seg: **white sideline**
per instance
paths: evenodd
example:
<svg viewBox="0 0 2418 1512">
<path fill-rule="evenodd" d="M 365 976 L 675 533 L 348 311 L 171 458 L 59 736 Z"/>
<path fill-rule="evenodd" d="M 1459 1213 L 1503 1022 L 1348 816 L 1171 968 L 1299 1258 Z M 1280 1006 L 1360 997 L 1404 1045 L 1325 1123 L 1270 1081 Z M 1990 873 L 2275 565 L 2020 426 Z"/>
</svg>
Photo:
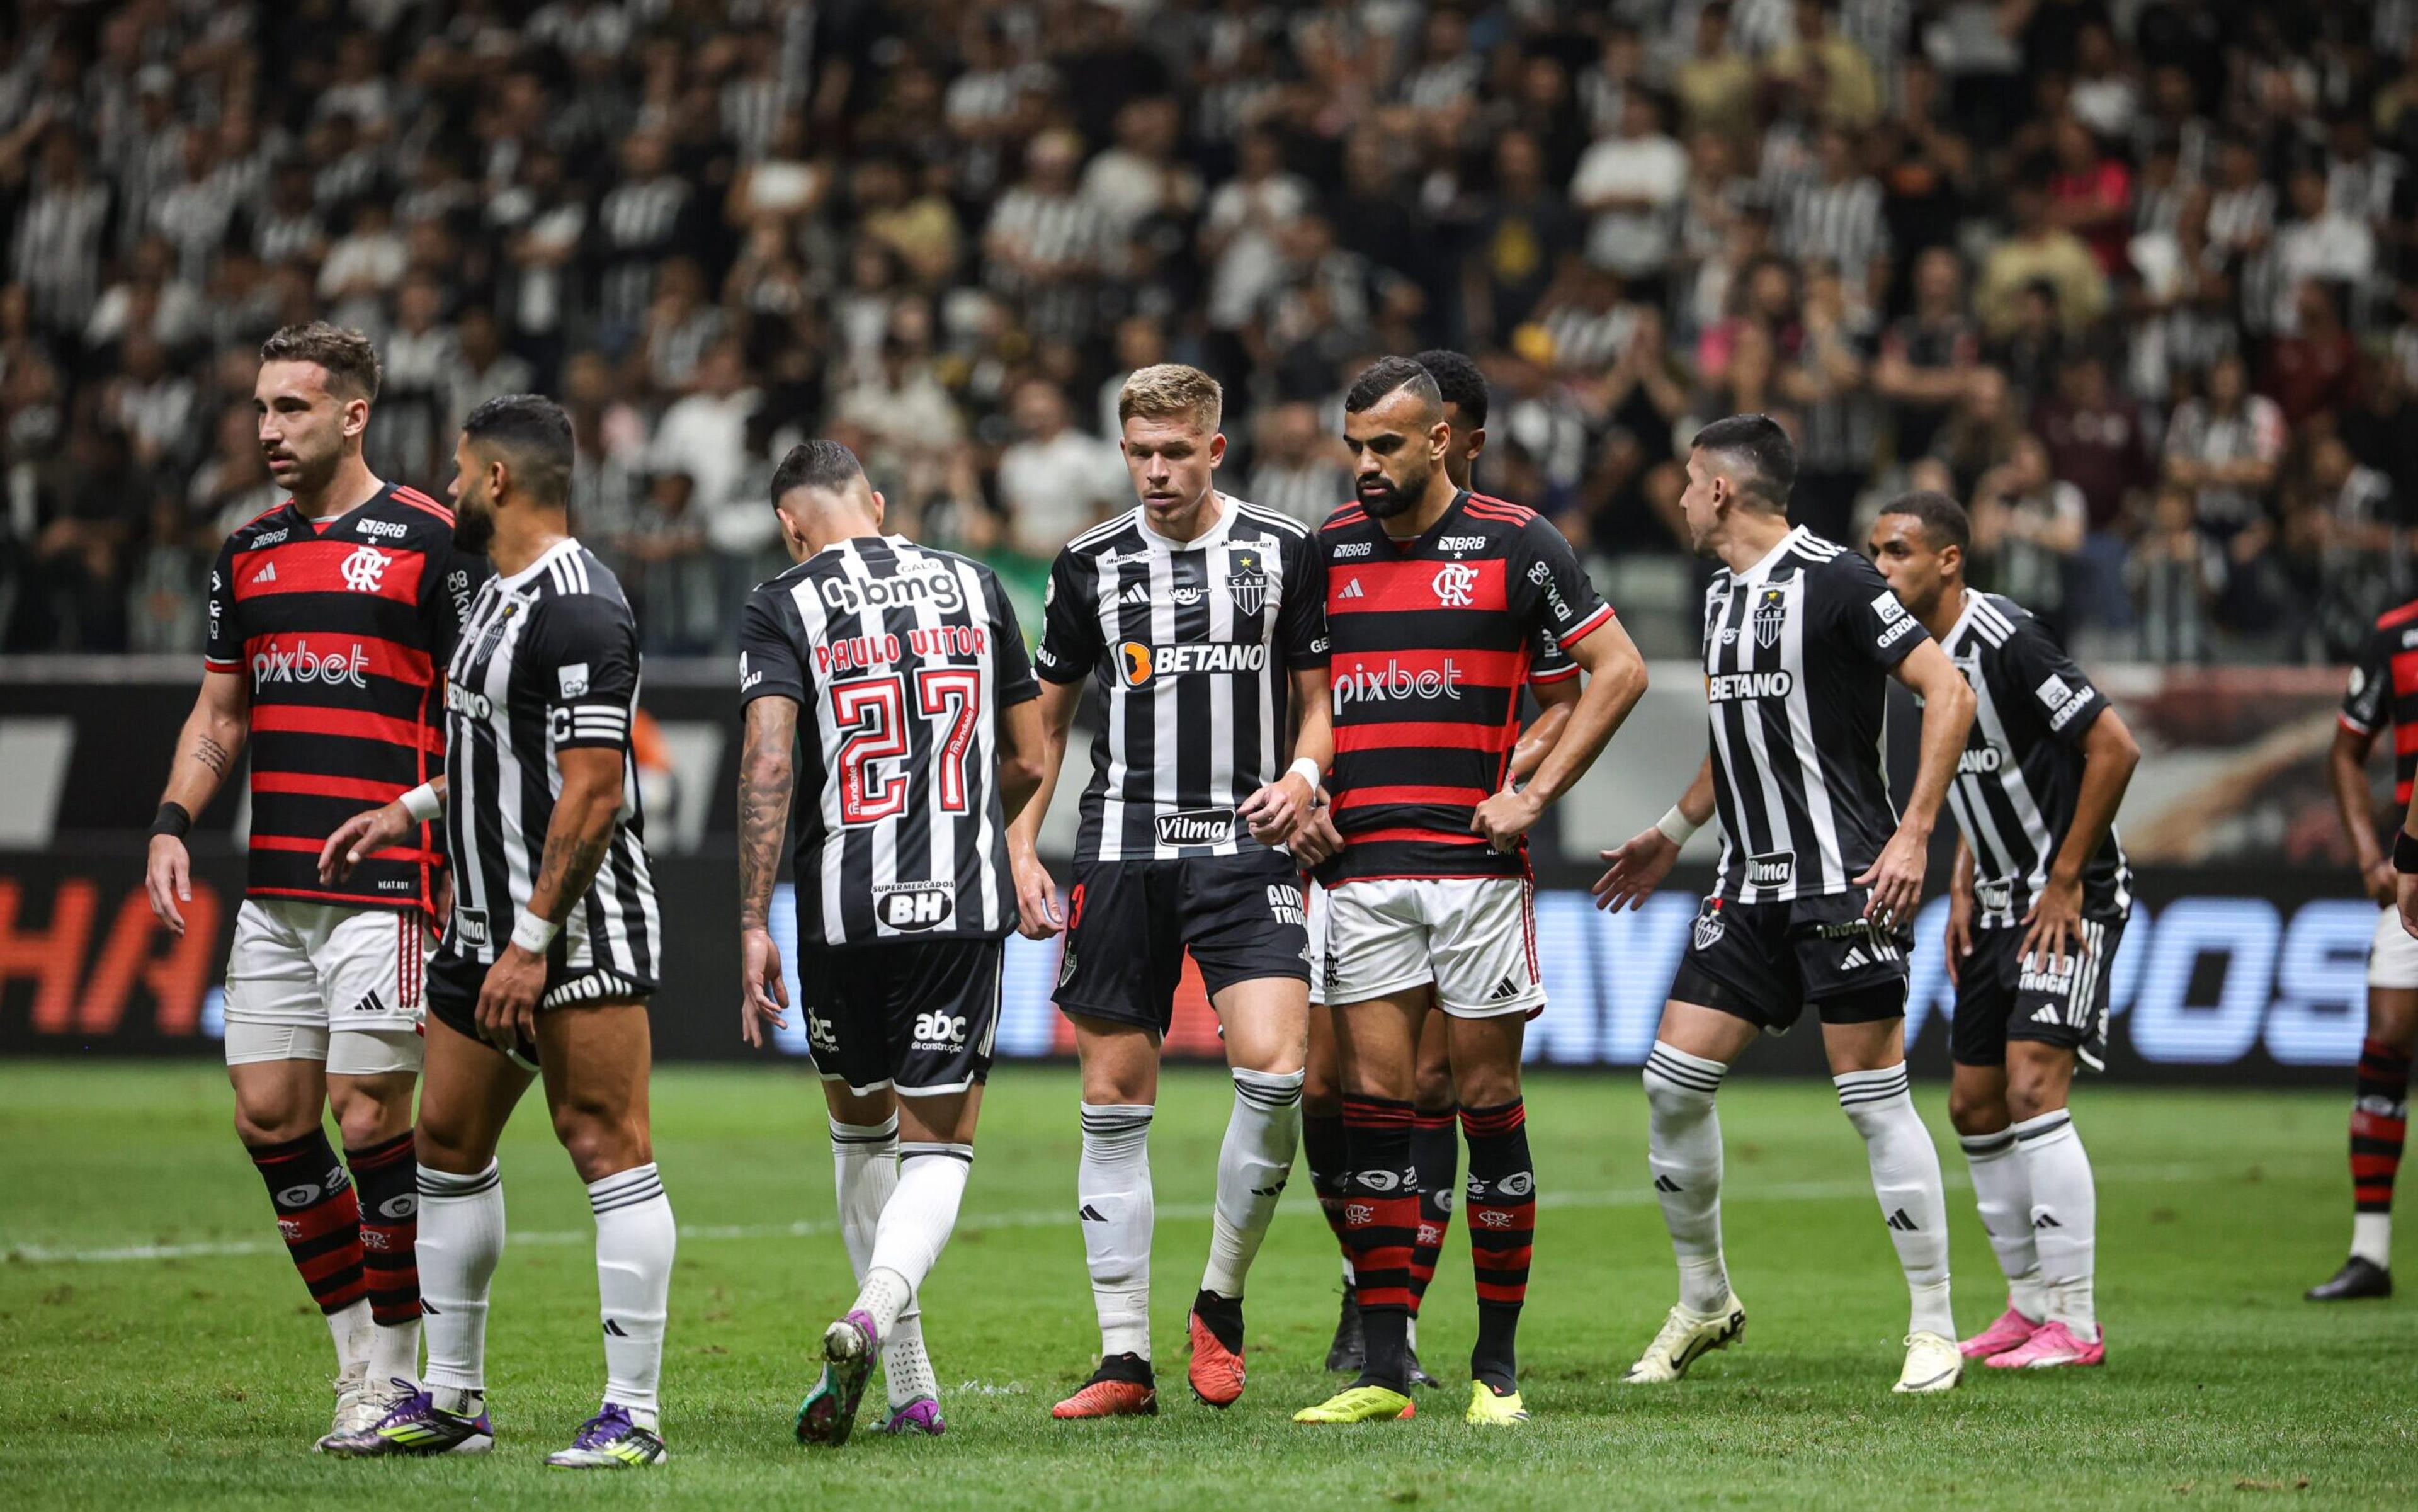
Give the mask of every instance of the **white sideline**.
<svg viewBox="0 0 2418 1512">
<path fill-rule="evenodd" d="M 0 1241 L 0 1262 L 37 1264 L 84 1264 L 281 1254 L 283 1245 L 261 1239 L 176 1245 L 137 1245 L 92 1248 L 64 1248 Z M 1868 1180 L 1843 1180 L 1748 1187 L 1723 1197 L 1729 1208 L 1763 1201 L 1832 1200 L 1872 1195 Z M 817 1237 L 837 1233 L 835 1220 L 802 1220 L 787 1224 L 725 1225 L 681 1225 L 678 1232 L 683 1242 Z M 2196 1179 L 2235 1168 L 2235 1162 L 2100 1167 L 2095 1173 L 2101 1183 L 2144 1183 Z M 1067 1210 L 1061 1208 L 964 1214 L 956 1225 L 959 1231 L 1024 1229 L 1073 1224 Z M 1650 1186 L 1590 1193 L 1546 1192 L 1539 1197 L 1539 1207 L 1590 1209 L 1653 1205 L 1656 1199 Z M 593 1229 L 511 1231 L 507 1245 L 565 1245 L 589 1244 Z M 1158 1206 L 1158 1218 L 1174 1221 L 1205 1221 L 1214 1214 L 1212 1203 Z M 1943 1170 L 1950 1190 L 1969 1190 L 1969 1181 L 1952 1168 Z"/>
</svg>

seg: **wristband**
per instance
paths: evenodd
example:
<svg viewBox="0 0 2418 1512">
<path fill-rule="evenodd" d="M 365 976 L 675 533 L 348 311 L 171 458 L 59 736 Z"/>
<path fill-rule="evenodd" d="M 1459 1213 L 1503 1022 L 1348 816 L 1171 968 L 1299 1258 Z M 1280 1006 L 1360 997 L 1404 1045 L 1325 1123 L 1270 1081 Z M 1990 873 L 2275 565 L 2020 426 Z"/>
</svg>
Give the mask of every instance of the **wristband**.
<svg viewBox="0 0 2418 1512">
<path fill-rule="evenodd" d="M 1673 843 L 1676 848 L 1682 848 L 1700 827 L 1687 818 L 1680 805 L 1674 804 L 1671 809 L 1656 822 L 1655 828 Z"/>
<path fill-rule="evenodd" d="M 1321 791 L 1323 773 L 1319 764 L 1311 758 L 1302 757 L 1295 760 L 1288 770 L 1287 776 L 1299 776 L 1304 780 L 1314 799 Z"/>
<path fill-rule="evenodd" d="M 398 802 L 414 823 L 427 823 L 439 817 L 443 811 L 443 801 L 430 784 L 425 783 L 400 795 Z"/>
<path fill-rule="evenodd" d="M 149 832 L 153 835 L 166 835 L 181 839 L 188 834 L 191 826 L 191 817 L 184 805 L 172 802 L 163 802 L 160 806 Z"/>
<path fill-rule="evenodd" d="M 560 926 L 524 909 L 518 911 L 511 939 L 513 944 L 533 955 L 544 955 L 559 932 Z"/>
<path fill-rule="evenodd" d="M 2418 874 L 2418 836 L 2413 836 L 2404 828 L 2395 831 L 2394 849 L 2392 858 L 2395 870 L 2403 875 Z"/>
</svg>

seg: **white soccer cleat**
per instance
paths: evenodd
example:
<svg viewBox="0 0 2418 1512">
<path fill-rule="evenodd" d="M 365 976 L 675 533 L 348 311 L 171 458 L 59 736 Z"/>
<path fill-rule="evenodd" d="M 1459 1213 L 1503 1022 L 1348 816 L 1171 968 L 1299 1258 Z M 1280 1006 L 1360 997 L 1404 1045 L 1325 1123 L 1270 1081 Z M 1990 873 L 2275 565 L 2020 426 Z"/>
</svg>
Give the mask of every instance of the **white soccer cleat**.
<svg viewBox="0 0 2418 1512">
<path fill-rule="evenodd" d="M 325 1452 L 332 1441 L 374 1428 L 393 1404 L 381 1390 L 375 1388 L 363 1377 L 341 1377 L 332 1383 L 337 1397 L 330 1431 L 314 1444 L 314 1452 Z"/>
<path fill-rule="evenodd" d="M 1700 1314 L 1675 1304 L 1657 1336 L 1641 1357 L 1621 1378 L 1624 1383 L 1638 1384 L 1672 1382 L 1681 1380 L 1697 1358 L 1711 1351 L 1723 1349 L 1742 1336 L 1745 1317 L 1741 1304 L 1733 1292 L 1717 1310 Z"/>
<path fill-rule="evenodd" d="M 1906 1338 L 1907 1352 L 1901 1375 L 1892 1389 L 1897 1394 L 1931 1394 L 1947 1392 L 1958 1385 L 1965 1360 L 1956 1342 L 1936 1332 L 1923 1331 L 1912 1334 Z"/>
</svg>

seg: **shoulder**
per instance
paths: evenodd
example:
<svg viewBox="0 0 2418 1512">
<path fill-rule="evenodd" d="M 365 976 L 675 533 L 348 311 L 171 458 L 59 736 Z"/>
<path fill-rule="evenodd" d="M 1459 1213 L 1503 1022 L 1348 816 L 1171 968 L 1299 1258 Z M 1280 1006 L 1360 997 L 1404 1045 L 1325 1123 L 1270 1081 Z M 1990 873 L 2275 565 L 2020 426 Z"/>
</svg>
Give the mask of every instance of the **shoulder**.
<svg viewBox="0 0 2418 1512">
<path fill-rule="evenodd" d="M 2374 628 L 2380 636 L 2388 636 L 2406 629 L 2418 626 L 2418 599 L 2387 611 L 2377 619 Z"/>
<path fill-rule="evenodd" d="M 1843 590 L 1870 587 L 1886 589 L 1886 583 L 1876 567 L 1859 553 L 1800 530 L 1789 543 L 1788 553 L 1809 583 L 1838 588 Z"/>
<path fill-rule="evenodd" d="M 1307 543 L 1311 533 L 1306 525 L 1286 515 L 1228 496 L 1238 515 L 1238 523 L 1246 523 L 1276 536 L 1289 544 Z"/>
<path fill-rule="evenodd" d="M 454 514 L 451 508 L 427 494 L 405 484 L 389 483 L 381 505 L 400 517 L 416 516 L 432 527 L 441 528 L 449 539 L 454 525 Z"/>
<path fill-rule="evenodd" d="M 230 532 L 224 547 L 231 552 L 238 552 L 264 545 L 275 544 L 289 537 L 292 522 L 286 516 L 291 501 L 286 500 L 255 515 Z"/>
<path fill-rule="evenodd" d="M 1076 536 L 1060 550 L 1059 561 L 1064 564 L 1094 565 L 1101 558 L 1134 542 L 1139 511 L 1129 510 Z"/>
<path fill-rule="evenodd" d="M 540 608 L 548 612 L 550 618 L 586 623 L 633 619 L 621 584 L 608 567 L 583 546 L 574 542 L 571 549 L 550 557 L 530 586 L 540 591 Z"/>
<path fill-rule="evenodd" d="M 1356 502 L 1350 502 L 1337 508 L 1321 527 L 1322 533 L 1347 534 L 1370 523 L 1370 518 L 1364 507 Z"/>
</svg>

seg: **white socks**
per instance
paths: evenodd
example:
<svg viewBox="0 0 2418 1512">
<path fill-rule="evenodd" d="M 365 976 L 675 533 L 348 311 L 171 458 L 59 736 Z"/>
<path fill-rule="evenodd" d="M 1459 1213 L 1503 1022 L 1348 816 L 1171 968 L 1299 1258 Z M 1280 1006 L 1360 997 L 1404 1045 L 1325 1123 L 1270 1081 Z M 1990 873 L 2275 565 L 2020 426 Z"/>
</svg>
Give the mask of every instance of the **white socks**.
<svg viewBox="0 0 2418 1512">
<path fill-rule="evenodd" d="M 2047 1317 L 2065 1325 L 2078 1337 L 2089 1341 L 2098 1336 L 2093 1295 L 2095 1187 L 2089 1159 L 2066 1109 L 2059 1108 L 2012 1125 L 2030 1184 L 2030 1224 L 2047 1299 Z"/>
<path fill-rule="evenodd" d="M 2034 1240 L 2030 1174 L 2012 1128 L 1993 1134 L 1960 1137 L 1975 1190 L 1976 1204 L 1991 1244 L 2008 1281 L 2010 1302 L 2016 1311 L 2035 1323 L 2045 1320 L 2047 1305 Z"/>
<path fill-rule="evenodd" d="M 1237 1067 L 1232 1071 L 1235 1098 L 1218 1160 L 1212 1240 L 1201 1288 L 1221 1297 L 1242 1297 L 1246 1276 L 1263 1241 L 1291 1171 L 1298 1140 L 1304 1071 L 1282 1075 Z"/>
<path fill-rule="evenodd" d="M 872 1318 L 884 1337 L 894 1330 L 951 1236 L 969 1178 L 972 1154 L 971 1144 L 902 1142 L 896 1185 L 881 1211 L 857 1306 Z"/>
<path fill-rule="evenodd" d="M 1953 1339 L 1956 1334 L 1950 1301 L 1947 1223 L 1942 1176 L 1935 1146 L 1911 1100 L 1907 1071 L 1903 1062 L 1884 1069 L 1853 1072 L 1833 1077 L 1843 1109 L 1866 1143 L 1873 1184 L 1911 1292 L 1910 1332 L 1930 1332 Z"/>
<path fill-rule="evenodd" d="M 1681 1051 L 1657 1040 L 1642 1075 L 1649 1107 L 1649 1168 L 1680 1269 L 1680 1305 L 1695 1314 L 1712 1313 L 1730 1301 L 1730 1288 L 1722 1259 L 1719 1207 L 1723 1152 L 1714 1099 L 1727 1068 L 1722 1063 Z"/>
<path fill-rule="evenodd" d="M 596 1226 L 596 1260 L 607 1373 L 604 1399 L 626 1408 L 635 1425 L 652 1431 L 658 1427 L 659 1385 L 668 1287 L 677 1242 L 675 1219 L 652 1162 L 603 1178 L 587 1185 Z"/>
<path fill-rule="evenodd" d="M 895 1113 L 878 1125 L 854 1125 L 830 1121 L 838 1215 L 845 1246 L 856 1279 L 862 1283 L 868 1269 L 880 1214 L 897 1184 L 897 1121 Z M 937 1380 L 926 1355 L 921 1326 L 920 1302 L 911 1299 L 880 1343 L 889 1406 L 899 1409 L 920 1397 L 938 1397 Z"/>
<path fill-rule="evenodd" d="M 1079 1173 L 1079 1212 L 1105 1356 L 1130 1353 L 1150 1359 L 1149 1317 L 1150 1258 L 1155 1212 L 1147 1143 L 1154 1109 L 1148 1105 L 1084 1105 L 1081 1109 L 1082 1139 Z"/>
<path fill-rule="evenodd" d="M 375 1374 L 375 1328 L 371 1306 L 364 1297 L 334 1312 L 323 1315 L 331 1335 L 339 1366 L 338 1376 L 344 1380 L 368 1379 L 383 1388 L 387 1378 Z M 416 1357 L 400 1375 L 414 1376 L 418 1362 Z"/>
<path fill-rule="evenodd" d="M 420 1211 L 416 1246 L 428 1357 L 424 1382 L 439 1410 L 475 1415 L 483 1389 L 483 1352 L 490 1282 L 505 1244 L 505 1207 L 498 1167 L 492 1159 L 482 1171 L 462 1176 L 421 1164 L 418 1170 Z"/>
<path fill-rule="evenodd" d="M 2392 1215 L 2389 1211 L 2384 1213 L 2364 1212 L 2355 1213 L 2350 1253 L 2369 1260 L 2380 1268 L 2390 1270 Z"/>
<path fill-rule="evenodd" d="M 419 1381 L 421 1333 L 420 1321 L 416 1318 L 405 1322 L 388 1325 L 374 1324 L 371 1330 L 368 1349 L 367 1380 L 382 1388 L 392 1380 Z"/>
</svg>

